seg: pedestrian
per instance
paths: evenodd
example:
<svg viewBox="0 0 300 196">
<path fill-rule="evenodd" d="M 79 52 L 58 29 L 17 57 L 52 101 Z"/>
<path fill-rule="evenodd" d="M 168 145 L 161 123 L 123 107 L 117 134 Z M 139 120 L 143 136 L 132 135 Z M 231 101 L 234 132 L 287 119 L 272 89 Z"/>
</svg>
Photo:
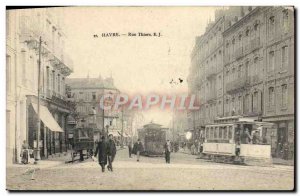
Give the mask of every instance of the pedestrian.
<svg viewBox="0 0 300 196">
<path fill-rule="evenodd" d="M 137 158 L 137 162 L 139 162 L 140 157 L 140 153 L 143 152 L 143 145 L 141 141 L 139 140 L 141 139 L 138 139 L 134 146 L 134 152 L 136 152 Z"/>
<path fill-rule="evenodd" d="M 109 134 L 109 138 L 108 142 L 107 146 L 108 145 L 107 149 L 108 161 L 108 165 L 107 167 L 109 171 L 113 171 L 112 163 L 114 160 L 116 153 L 116 145 L 113 139 L 113 135 L 111 134 Z"/>
<path fill-rule="evenodd" d="M 170 161 L 171 148 L 171 144 L 169 140 L 168 139 L 164 146 L 165 153 L 165 157 L 166 163 L 168 163 L 169 165 Z"/>
<path fill-rule="evenodd" d="M 24 164 L 28 164 L 29 160 L 29 149 L 28 149 L 29 147 L 26 141 L 24 139 L 22 146 L 21 154 L 22 160 L 20 161 Z"/>
<path fill-rule="evenodd" d="M 97 156 L 98 153 L 98 161 L 102 169 L 102 172 L 105 172 L 105 166 L 107 163 L 107 142 L 105 140 L 105 136 L 102 136 L 99 142 L 98 142 L 94 156 Z"/>
<path fill-rule="evenodd" d="M 132 149 L 133 151 L 132 146 L 132 142 L 129 142 L 128 147 L 129 154 L 129 158 L 132 158 L 131 154 L 132 156 Z"/>
<path fill-rule="evenodd" d="M 252 137 L 252 143 L 255 144 L 260 144 L 261 140 L 259 133 L 259 131 L 254 131 L 254 133 Z"/>
</svg>

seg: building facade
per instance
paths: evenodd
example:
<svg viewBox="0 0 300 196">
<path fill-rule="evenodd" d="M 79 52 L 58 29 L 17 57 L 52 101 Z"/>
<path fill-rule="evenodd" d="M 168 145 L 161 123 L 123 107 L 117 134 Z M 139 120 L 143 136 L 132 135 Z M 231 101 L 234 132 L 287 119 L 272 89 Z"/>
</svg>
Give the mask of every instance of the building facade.
<svg viewBox="0 0 300 196">
<path fill-rule="evenodd" d="M 272 144 L 272 152 L 273 156 L 281 156 L 285 144 L 289 145 L 289 158 L 293 158 L 294 146 L 294 27 L 294 13 L 293 9 L 282 7 L 257 7 L 250 6 L 246 7 L 232 7 L 228 9 L 217 10 L 215 21 L 208 24 L 205 33 L 201 36 L 196 38 L 196 42 L 191 57 L 191 63 L 189 79 L 189 92 L 193 94 L 197 94 L 201 105 L 200 110 L 194 112 L 189 115 L 189 124 L 192 129 L 199 129 L 207 124 L 212 123 L 219 117 L 240 116 L 249 117 L 261 121 L 271 122 L 275 123 L 274 128 L 270 129 L 268 137 Z M 214 36 L 219 34 L 210 32 L 221 31 L 221 40 L 219 44 L 214 45 Z"/>
<path fill-rule="evenodd" d="M 65 130 L 65 119 L 69 112 L 68 104 L 65 98 L 65 78 L 71 74 L 72 70 L 72 62 L 68 57 L 64 49 L 65 36 L 62 30 L 62 24 L 60 24 L 62 13 L 60 9 L 48 11 L 50 9 L 33 9 L 31 10 L 10 10 L 6 12 L 7 20 L 7 44 L 6 64 L 7 72 L 7 142 L 7 163 L 14 163 L 20 162 L 20 154 L 23 142 L 27 143 L 32 148 L 36 148 L 37 141 L 36 138 L 38 117 L 37 113 L 38 93 L 38 86 L 40 90 L 40 117 L 41 121 L 40 138 L 40 146 L 42 158 L 46 158 L 50 154 L 61 152 L 66 150 Z"/>
<path fill-rule="evenodd" d="M 141 126 L 140 118 L 141 118 L 140 114 L 135 111 L 128 111 L 124 109 L 120 108 L 117 110 L 114 109 L 104 110 L 100 107 L 100 102 L 103 95 L 111 95 L 105 98 L 104 105 L 113 106 L 116 96 L 120 94 L 120 91 L 115 87 L 113 78 L 109 77 L 104 79 L 100 76 L 97 78 L 91 78 L 88 76 L 85 78 L 69 78 L 65 81 L 70 89 L 69 100 L 73 100 L 76 105 L 76 111 L 78 115 L 76 120 L 78 125 L 81 126 L 83 125 L 79 121 L 85 120 L 84 126 L 91 126 L 90 122 L 91 115 L 95 115 L 95 125 L 97 130 L 94 134 L 94 141 L 99 140 L 101 135 L 105 135 L 105 133 L 113 134 L 118 145 L 120 145 L 123 140 L 123 144 L 130 142 L 133 137 L 138 134 L 136 132 L 137 127 Z"/>
<path fill-rule="evenodd" d="M 265 49 L 264 84 L 264 92 L 263 121 L 272 122 L 276 124 L 276 126 L 272 133 L 273 149 L 273 153 L 278 156 L 282 156 L 282 152 L 285 144 L 287 144 L 290 152 L 288 158 L 293 158 L 294 149 L 295 117 L 295 83 L 295 52 L 295 44 L 294 39 L 295 35 L 294 18 L 294 13 L 293 9 L 278 7 L 266 9 L 265 13 L 266 37 L 264 51 Z"/>
<path fill-rule="evenodd" d="M 76 110 L 78 114 L 78 119 L 75 120 L 79 121 L 86 120 L 86 127 L 89 123 L 88 120 L 90 115 L 92 115 L 95 111 L 96 119 L 96 128 L 99 129 L 99 133 L 95 133 L 95 140 L 99 140 L 100 132 L 105 132 L 109 127 L 111 128 L 117 126 L 118 112 L 113 110 L 103 110 L 100 106 L 100 101 L 102 96 L 106 94 L 110 94 L 112 99 L 121 92 L 114 86 L 113 78 L 102 79 L 100 75 L 98 78 L 91 78 L 88 76 L 85 78 L 69 78 L 65 81 L 70 88 L 70 96 L 76 104 Z"/>
</svg>

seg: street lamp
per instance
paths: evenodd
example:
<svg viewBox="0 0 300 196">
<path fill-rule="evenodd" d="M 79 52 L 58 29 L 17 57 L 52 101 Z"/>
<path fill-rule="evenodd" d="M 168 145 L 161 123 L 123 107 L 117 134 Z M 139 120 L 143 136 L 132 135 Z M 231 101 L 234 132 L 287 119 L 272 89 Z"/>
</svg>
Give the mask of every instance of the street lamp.
<svg viewBox="0 0 300 196">
<path fill-rule="evenodd" d="M 109 133 L 109 125 L 104 126 L 106 127 L 106 131 L 107 133 L 106 134 L 108 137 Z"/>
<path fill-rule="evenodd" d="M 38 102 L 37 106 L 38 120 L 37 124 L 36 143 L 36 153 L 35 162 L 33 163 L 37 164 L 40 159 L 40 149 L 39 145 L 40 135 L 40 129 L 41 125 L 40 118 L 40 97 L 41 83 L 40 79 L 41 80 L 41 49 L 42 39 L 40 35 L 39 42 L 39 51 L 38 68 Z"/>
</svg>

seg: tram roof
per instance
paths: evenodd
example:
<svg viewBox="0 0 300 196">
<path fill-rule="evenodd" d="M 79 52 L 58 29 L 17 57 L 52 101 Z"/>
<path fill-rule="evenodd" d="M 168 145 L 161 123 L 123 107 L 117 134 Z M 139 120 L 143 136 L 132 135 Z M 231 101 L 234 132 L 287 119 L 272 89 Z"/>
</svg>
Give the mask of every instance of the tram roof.
<svg viewBox="0 0 300 196">
<path fill-rule="evenodd" d="M 255 124 L 259 126 L 272 126 L 275 124 L 273 123 L 268 122 L 252 121 L 248 121 L 244 119 L 245 120 L 241 120 L 233 122 L 216 123 L 212 124 L 208 124 L 205 126 L 225 126 L 237 124 Z"/>
</svg>

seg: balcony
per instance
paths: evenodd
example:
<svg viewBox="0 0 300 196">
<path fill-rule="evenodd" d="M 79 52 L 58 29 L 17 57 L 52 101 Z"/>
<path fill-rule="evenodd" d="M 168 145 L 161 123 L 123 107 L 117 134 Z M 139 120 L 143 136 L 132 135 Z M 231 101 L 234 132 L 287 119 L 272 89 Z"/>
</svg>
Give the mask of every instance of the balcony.
<svg viewBox="0 0 300 196">
<path fill-rule="evenodd" d="M 230 82 L 226 84 L 226 91 L 229 95 L 230 94 L 236 93 L 242 91 L 247 87 L 249 86 L 251 81 L 251 77 L 240 77 L 242 78 L 234 79 L 236 80 Z"/>
<path fill-rule="evenodd" d="M 46 55 L 49 59 L 52 65 L 58 69 L 61 69 L 62 73 L 67 76 L 70 75 L 73 70 L 73 63 L 71 59 L 69 58 L 67 54 L 65 54 L 63 48 L 59 45 L 55 44 L 55 43 L 52 38 L 47 32 L 43 32 L 43 28 L 36 22 L 34 18 L 33 18 L 29 15 L 24 14 L 20 19 L 20 41 L 26 43 L 29 48 L 34 50 L 39 51 L 39 44 L 40 36 L 42 40 L 41 51 L 42 55 Z"/>
</svg>

